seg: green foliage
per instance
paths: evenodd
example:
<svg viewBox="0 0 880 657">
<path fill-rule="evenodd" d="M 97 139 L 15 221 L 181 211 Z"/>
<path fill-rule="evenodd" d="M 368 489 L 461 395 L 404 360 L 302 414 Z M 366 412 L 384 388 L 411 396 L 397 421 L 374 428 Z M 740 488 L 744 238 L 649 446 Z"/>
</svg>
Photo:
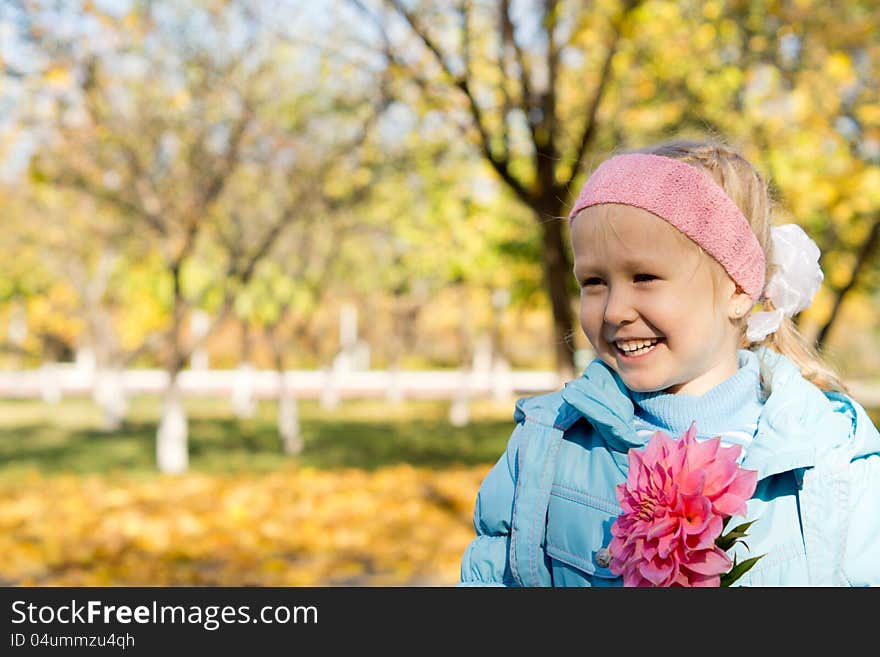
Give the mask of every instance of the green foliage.
<svg viewBox="0 0 880 657">
<path fill-rule="evenodd" d="M 739 525 L 732 529 L 726 534 L 719 536 L 715 541 L 717 546 L 726 552 L 733 547 L 737 542 L 744 542 L 743 540 L 747 535 L 747 531 L 754 521 Z M 731 517 L 726 517 L 724 523 L 722 530 L 728 523 Z"/>
<path fill-rule="evenodd" d="M 721 577 L 720 586 L 725 587 L 729 587 L 756 564 L 759 559 L 767 555 L 761 555 L 750 558 L 738 563 L 735 556 L 731 570 L 726 573 Z"/>
<path fill-rule="evenodd" d="M 723 532 L 730 520 L 730 516 L 724 519 L 722 534 L 715 541 L 717 547 L 718 547 L 726 552 L 738 543 L 742 543 L 748 547 L 744 540 L 747 536 L 747 531 L 755 521 L 746 522 L 735 527 L 725 534 Z M 730 586 L 755 565 L 764 555 L 755 556 L 738 563 L 736 554 L 734 555 L 732 567 L 729 571 L 721 576 L 720 586 L 725 587 Z"/>
</svg>

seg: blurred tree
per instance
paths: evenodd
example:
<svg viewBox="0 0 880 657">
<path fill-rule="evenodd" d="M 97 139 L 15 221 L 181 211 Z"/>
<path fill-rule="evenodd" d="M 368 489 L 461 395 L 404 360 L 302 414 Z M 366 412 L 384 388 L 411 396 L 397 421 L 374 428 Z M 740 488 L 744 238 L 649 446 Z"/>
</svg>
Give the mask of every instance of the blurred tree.
<svg viewBox="0 0 880 657">
<path fill-rule="evenodd" d="M 880 95 L 877 74 L 880 40 L 874 26 L 880 18 L 880 7 L 874 2 L 847 0 L 845 10 L 810 0 L 794 3 L 767 0 L 762 2 L 707 2 L 698 9 L 708 21 L 696 32 L 691 44 L 699 50 L 699 68 L 692 69 L 673 86 L 676 94 L 688 101 L 681 125 L 707 127 L 744 143 L 751 159 L 768 175 L 778 206 L 777 222 L 794 221 L 803 225 L 819 244 L 826 278 L 820 298 L 803 316 L 816 325 L 816 345 L 823 348 L 845 298 L 877 286 L 880 215 Z"/>
<path fill-rule="evenodd" d="M 609 87 L 613 60 L 640 1 L 627 0 L 614 7 L 587 8 L 581 3 L 568 4 L 551 0 L 526 7 L 515 7 L 513 2 L 411 3 L 389 0 L 386 4 L 423 48 L 415 50 L 407 38 L 398 36 L 400 26 L 386 14 L 357 0 L 353 3 L 373 18 L 380 31 L 383 53 L 394 70 L 412 80 L 433 102 L 460 110 L 451 115 L 475 141 L 482 156 L 517 199 L 531 209 L 540 228 L 540 255 L 554 320 L 554 339 L 557 367 L 565 378 L 573 375 L 571 265 L 560 221 L 586 155 L 595 147 L 599 129 L 598 110 Z M 459 92 L 464 105 L 457 105 L 446 90 L 452 88 Z M 579 79 L 577 87 L 565 88 L 572 77 Z"/>
<path fill-rule="evenodd" d="M 376 122 L 384 112 L 385 102 L 380 92 L 373 104 L 362 103 L 361 111 L 352 115 L 354 130 L 342 130 L 345 119 L 339 115 L 332 144 L 318 144 L 318 132 L 302 126 L 285 130 L 310 137 L 296 149 L 297 171 L 255 169 L 228 201 L 230 211 L 216 227 L 218 241 L 226 253 L 239 257 L 256 225 L 262 221 L 274 226 L 290 225 L 289 229 L 265 246 L 266 255 L 252 265 L 234 302 L 234 310 L 246 328 L 252 324 L 262 329 L 267 338 L 279 383 L 278 422 L 281 443 L 287 453 L 296 454 L 302 449 L 295 395 L 286 377 L 286 362 L 290 344 L 308 340 L 312 353 L 321 354 L 333 343 L 314 326 L 314 319 L 334 271 L 332 265 L 340 256 L 352 223 L 352 208 L 367 203 L 378 174 L 378 165 L 366 154 Z M 339 106 L 320 112 L 297 114 L 322 119 Z M 350 132 L 345 141 L 339 132 Z M 336 180 L 350 181 L 341 185 Z"/>
<path fill-rule="evenodd" d="M 161 15 L 148 8 L 137 8 L 105 28 L 108 43 L 102 51 L 91 50 L 78 41 L 65 41 L 65 33 L 49 32 L 38 36 L 54 64 L 79 83 L 73 87 L 72 102 L 80 113 L 73 122 L 62 114 L 56 125 L 59 141 L 55 148 L 42 150 L 32 161 L 34 179 L 82 192 L 119 218 L 129 239 L 143 243 L 145 252 L 156 247 L 170 282 L 170 325 L 165 334 L 165 367 L 169 378 L 157 440 L 157 463 L 163 472 L 182 472 L 187 468 L 186 421 L 180 396 L 178 374 L 189 353 L 181 328 L 190 302 L 183 277 L 199 238 L 216 213 L 220 196 L 246 153 L 254 134 L 256 93 L 249 81 L 259 69 L 265 54 L 241 58 L 220 54 L 213 46 L 227 35 L 229 15 L 214 16 L 200 9 L 180 15 Z"/>
<path fill-rule="evenodd" d="M 179 373 L 198 343 L 187 336 L 185 321 L 192 309 L 208 306 L 214 311 L 213 323 L 202 340 L 230 313 L 237 296 L 289 224 L 306 218 L 296 210 L 298 199 L 279 202 L 260 186 L 272 180 L 275 192 L 284 181 L 320 188 L 315 156 L 326 158 L 314 131 L 322 121 L 324 135 L 333 137 L 326 114 L 310 117 L 308 104 L 297 107 L 294 97 L 307 98 L 316 91 L 304 88 L 299 62 L 285 63 L 282 42 L 264 28 L 266 18 L 240 3 L 219 1 L 206 4 L 151 3 L 134 7 L 122 17 L 106 17 L 90 6 L 107 38 L 102 51 L 81 42 L 69 42 L 70 33 L 49 31 L 33 36 L 54 63 L 75 81 L 68 98 L 61 98 L 55 118 L 55 142 L 32 158 L 33 179 L 80 192 L 117 217 L 129 242 L 158 255 L 168 283 L 165 299 L 170 317 L 164 332 L 163 359 L 169 379 L 157 439 L 157 463 L 163 472 L 183 472 L 187 467 L 187 424 L 179 386 Z"/>
<path fill-rule="evenodd" d="M 559 221 L 572 200 L 583 171 L 612 151 L 675 136 L 723 135 L 744 144 L 747 154 L 770 173 L 777 195 L 790 204 L 796 220 L 822 235 L 831 224 L 834 238 L 819 237 L 826 272 L 843 268 L 846 273 L 828 277 L 833 308 L 856 286 L 876 251 L 877 233 L 873 201 L 856 200 L 876 172 L 876 134 L 876 33 L 877 3 L 849 0 L 845 11 L 810 0 L 800 2 L 719 0 L 671 3 L 663 0 L 608 0 L 600 2 L 473 0 L 445 3 L 428 0 L 351 0 L 350 4 L 371 20 L 376 38 L 364 38 L 396 75 L 396 93 L 405 98 L 416 96 L 462 130 L 510 194 L 531 210 L 540 230 L 539 255 L 553 315 L 557 367 L 570 373 L 573 287 L 569 255 L 563 244 L 564 222 Z M 837 185 L 846 198 L 832 200 L 826 191 Z M 858 140 L 847 139 L 841 131 L 858 127 Z M 836 312 L 819 302 L 833 323 Z M 824 161 L 834 151 L 834 164 Z"/>
</svg>

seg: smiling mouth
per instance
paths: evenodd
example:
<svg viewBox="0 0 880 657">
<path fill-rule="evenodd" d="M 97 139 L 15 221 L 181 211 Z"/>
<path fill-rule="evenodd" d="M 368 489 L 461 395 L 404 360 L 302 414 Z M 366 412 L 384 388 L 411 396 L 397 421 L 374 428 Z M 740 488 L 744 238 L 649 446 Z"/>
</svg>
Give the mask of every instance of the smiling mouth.
<svg viewBox="0 0 880 657">
<path fill-rule="evenodd" d="M 645 355 L 654 350 L 657 345 L 664 341 L 664 338 L 653 338 L 647 339 L 621 341 L 613 343 L 616 351 L 620 355 L 625 358 L 633 358 Z"/>
</svg>

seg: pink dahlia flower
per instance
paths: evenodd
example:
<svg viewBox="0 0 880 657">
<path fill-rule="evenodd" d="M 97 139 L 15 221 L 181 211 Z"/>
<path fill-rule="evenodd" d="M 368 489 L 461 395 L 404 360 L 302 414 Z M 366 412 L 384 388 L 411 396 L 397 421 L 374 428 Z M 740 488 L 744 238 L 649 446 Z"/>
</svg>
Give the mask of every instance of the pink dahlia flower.
<svg viewBox="0 0 880 657">
<path fill-rule="evenodd" d="M 627 481 L 617 486 L 616 493 L 623 511 L 611 527 L 613 538 L 609 546 L 612 573 L 623 576 L 625 586 L 720 586 L 720 576 L 732 567 L 730 558 L 715 542 L 722 532 L 725 517 L 746 514 L 746 502 L 754 493 L 758 472 L 740 468 L 736 461 L 742 449 L 738 446 L 721 447 L 719 437 L 697 443 L 695 424 L 680 439 L 675 440 L 659 430 L 654 433 L 643 451 L 633 449 L 629 450 L 629 471 Z"/>
</svg>

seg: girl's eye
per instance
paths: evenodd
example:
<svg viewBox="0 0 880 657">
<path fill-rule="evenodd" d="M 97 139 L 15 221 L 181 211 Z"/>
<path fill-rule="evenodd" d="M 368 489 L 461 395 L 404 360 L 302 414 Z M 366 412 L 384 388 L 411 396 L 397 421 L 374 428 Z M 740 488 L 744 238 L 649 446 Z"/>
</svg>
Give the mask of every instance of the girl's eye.
<svg viewBox="0 0 880 657">
<path fill-rule="evenodd" d="M 653 275 L 649 274 L 637 274 L 633 277 L 635 282 L 646 282 L 651 280 L 655 280 L 657 277 Z"/>
<path fill-rule="evenodd" d="M 582 282 L 582 287 L 589 287 L 599 285 L 602 283 L 602 279 L 595 277 L 591 277 L 586 279 Z"/>
</svg>

